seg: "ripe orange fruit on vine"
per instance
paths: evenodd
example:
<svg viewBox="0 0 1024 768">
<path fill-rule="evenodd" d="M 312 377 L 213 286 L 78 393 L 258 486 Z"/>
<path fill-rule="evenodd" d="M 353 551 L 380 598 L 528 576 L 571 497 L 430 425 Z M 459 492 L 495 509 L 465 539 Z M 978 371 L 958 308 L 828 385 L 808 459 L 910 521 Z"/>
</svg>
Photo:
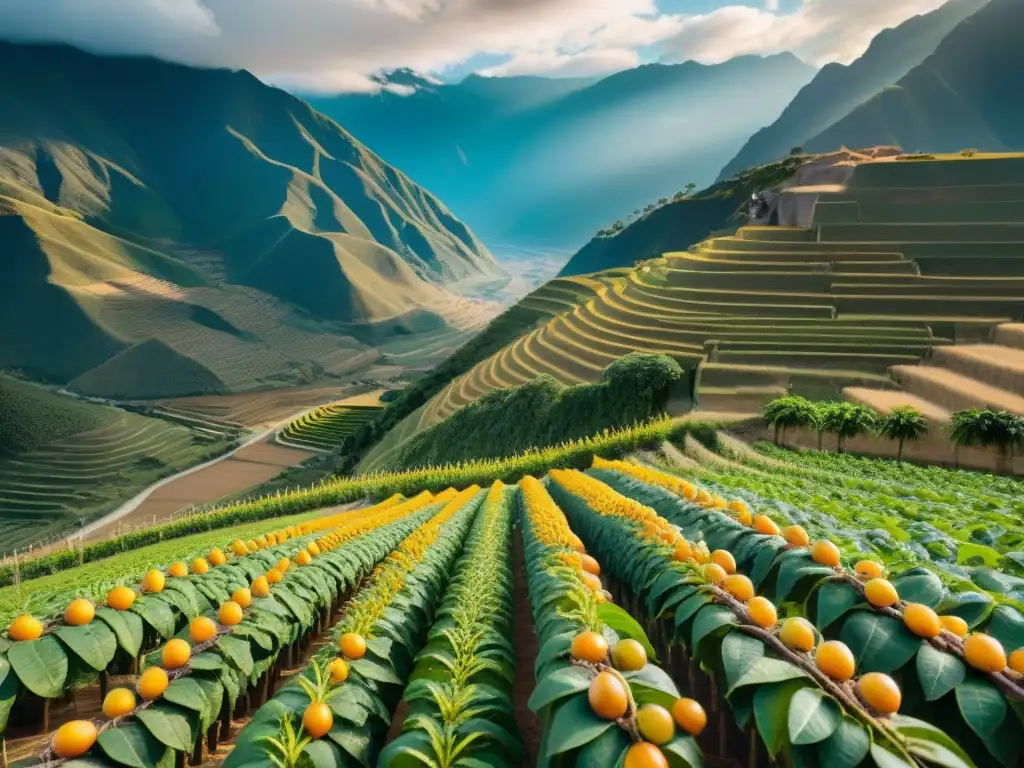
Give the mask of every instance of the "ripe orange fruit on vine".
<svg viewBox="0 0 1024 768">
<path fill-rule="evenodd" d="M 611 651 L 612 662 L 615 668 L 621 671 L 637 671 L 644 668 L 648 661 L 646 650 L 638 641 L 629 638 L 618 641 Z"/>
<path fill-rule="evenodd" d="M 93 722 L 88 720 L 74 720 L 63 725 L 54 733 L 51 743 L 51 748 L 58 757 L 68 759 L 80 756 L 87 752 L 94 744 L 98 735 L 97 728 Z"/>
<path fill-rule="evenodd" d="M 734 597 L 741 602 L 745 602 L 751 599 L 755 593 L 754 586 L 749 578 L 740 574 L 730 574 L 723 581 L 722 587 Z"/>
<path fill-rule="evenodd" d="M 702 575 L 706 582 L 714 585 L 719 586 L 723 583 L 728 575 L 722 567 L 716 563 L 708 563 L 702 567 Z"/>
<path fill-rule="evenodd" d="M 258 548 L 265 548 L 269 545 L 266 536 L 261 535 L 255 540 Z"/>
<path fill-rule="evenodd" d="M 718 565 L 728 574 L 734 574 L 736 571 L 736 562 L 732 554 L 726 550 L 718 549 L 711 553 L 711 562 Z"/>
<path fill-rule="evenodd" d="M 600 717 L 607 720 L 614 720 L 624 715 L 628 708 L 628 698 L 624 683 L 618 676 L 607 670 L 598 674 L 591 683 L 588 692 L 588 700 L 593 711 Z"/>
<path fill-rule="evenodd" d="M 819 645 L 815 653 L 815 662 L 819 669 L 828 676 L 840 682 L 845 682 L 854 676 L 856 663 L 853 654 L 847 645 L 839 641 L 826 641 Z"/>
<path fill-rule="evenodd" d="M 773 603 L 763 596 L 754 596 L 747 601 L 746 608 L 750 617 L 754 624 L 764 629 L 770 629 L 774 627 L 777 622 L 777 611 Z"/>
<path fill-rule="evenodd" d="M 14 619 L 8 628 L 8 635 L 10 639 L 17 641 L 26 641 L 38 639 L 42 634 L 44 630 L 44 625 L 37 619 L 29 615 L 20 615 Z"/>
<path fill-rule="evenodd" d="M 815 646 L 816 638 L 813 627 L 810 622 L 801 617 L 791 617 L 782 622 L 779 634 L 780 640 L 790 649 L 809 653 Z"/>
<path fill-rule="evenodd" d="M 1024 674 L 1024 648 L 1013 651 L 1009 656 L 1008 661 L 1008 666 L 1014 671 L 1021 674 Z"/>
<path fill-rule="evenodd" d="M 249 552 L 253 552 L 259 549 L 259 548 L 255 540 L 249 539 L 245 544 L 246 548 Z"/>
<path fill-rule="evenodd" d="M 972 633 L 965 638 L 964 645 L 964 658 L 974 668 L 987 673 L 1001 672 L 1007 665 L 1007 660 L 1005 652 L 1000 642 L 989 635 L 978 633 Z"/>
<path fill-rule="evenodd" d="M 298 552 L 295 557 L 295 561 L 297 565 L 301 567 L 308 565 L 312 561 L 312 557 L 307 550 L 303 549 Z"/>
<path fill-rule="evenodd" d="M 884 716 L 891 715 L 898 711 L 902 700 L 902 694 L 896 682 L 886 674 L 875 672 L 870 672 L 857 679 L 856 692 L 861 701 L 877 713 Z"/>
<path fill-rule="evenodd" d="M 603 585 L 599 577 L 593 574 L 582 572 L 580 576 L 581 581 L 595 593 L 603 591 Z"/>
<path fill-rule="evenodd" d="M 191 655 L 191 647 L 187 641 L 179 638 L 175 638 L 167 642 L 163 649 L 161 658 L 162 666 L 166 669 L 177 669 L 183 667 L 189 662 Z"/>
<path fill-rule="evenodd" d="M 867 581 L 876 578 L 881 578 L 884 572 L 880 564 L 874 561 L 868 560 L 862 560 L 857 562 L 854 568 L 855 575 L 862 581 Z"/>
<path fill-rule="evenodd" d="M 348 663 L 344 659 L 339 657 L 333 660 L 328 667 L 329 674 L 333 683 L 338 684 L 345 682 L 349 676 L 350 671 Z"/>
<path fill-rule="evenodd" d="M 834 568 L 838 568 L 841 563 L 841 554 L 837 546 L 830 541 L 822 539 L 815 542 L 811 548 L 811 556 L 814 561 L 819 564 Z"/>
<path fill-rule="evenodd" d="M 252 594 L 250 589 L 246 588 L 238 588 L 231 594 L 231 600 L 239 605 L 243 609 L 250 607 L 252 602 Z"/>
<path fill-rule="evenodd" d="M 289 558 L 283 557 L 277 561 L 276 567 L 282 574 L 286 573 L 290 566 L 291 562 Z"/>
<path fill-rule="evenodd" d="M 179 578 L 187 576 L 189 572 L 188 565 L 182 561 L 178 561 L 171 564 L 168 568 L 167 572 L 169 576 Z"/>
<path fill-rule="evenodd" d="M 217 627 L 214 621 L 208 617 L 204 616 L 200 616 L 192 620 L 189 626 L 189 636 L 192 643 L 196 644 L 208 642 L 216 636 L 217 632 Z"/>
<path fill-rule="evenodd" d="M 675 725 L 671 713 L 662 706 L 655 704 L 644 704 L 637 709 L 637 727 L 642 737 L 655 745 L 665 744 L 672 740 L 675 734 Z"/>
<path fill-rule="evenodd" d="M 904 623 L 911 632 L 923 638 L 933 638 L 939 635 L 942 627 L 938 616 L 932 609 L 925 605 L 916 603 L 909 603 L 904 607 L 903 617 Z"/>
<path fill-rule="evenodd" d="M 638 742 L 631 745 L 626 753 L 622 768 L 669 768 L 669 763 L 660 748 L 649 742 Z"/>
<path fill-rule="evenodd" d="M 581 568 L 586 572 L 594 575 L 599 576 L 601 572 L 600 565 L 596 559 L 589 555 L 583 555 L 582 558 Z"/>
<path fill-rule="evenodd" d="M 676 724 L 689 735 L 696 737 L 704 730 L 707 724 L 707 716 L 703 707 L 695 699 L 683 697 L 675 701 L 672 707 L 671 714 Z"/>
<path fill-rule="evenodd" d="M 155 699 L 162 695 L 166 689 L 169 683 L 169 678 L 165 670 L 160 667 L 153 666 L 146 669 L 139 678 L 136 685 L 136 690 L 141 698 L 148 701 Z"/>
<path fill-rule="evenodd" d="M 315 542 L 311 542 L 306 549 L 310 555 L 314 557 L 320 555 L 321 553 L 319 546 Z"/>
<path fill-rule="evenodd" d="M 254 579 L 250 587 L 250 591 L 253 596 L 259 598 L 263 598 L 268 596 L 270 591 L 269 583 L 266 576 L 261 575 Z"/>
<path fill-rule="evenodd" d="M 365 655 L 367 648 L 366 640 L 358 633 L 349 632 L 342 635 L 339 641 L 339 646 L 341 651 L 346 658 L 354 660 L 362 659 Z"/>
<path fill-rule="evenodd" d="M 222 625 L 229 626 L 234 626 L 238 624 L 243 620 L 244 616 L 242 607 L 236 601 L 230 600 L 222 603 L 218 610 L 218 620 Z"/>
<path fill-rule="evenodd" d="M 605 662 L 609 649 L 608 642 L 602 634 L 591 631 L 584 631 L 573 638 L 570 648 L 571 655 L 578 660 L 595 664 Z"/>
<path fill-rule="evenodd" d="M 227 560 L 226 556 L 220 548 L 215 548 L 209 552 L 207 559 L 209 564 L 215 567 L 218 567 L 225 564 Z"/>
<path fill-rule="evenodd" d="M 248 549 L 245 543 L 239 539 L 234 542 L 231 546 L 231 550 L 236 556 L 240 557 L 244 556 L 248 554 Z"/>
<path fill-rule="evenodd" d="M 777 536 L 782 534 L 778 526 L 768 515 L 759 514 L 754 518 L 753 525 L 754 530 L 763 534 Z"/>
<path fill-rule="evenodd" d="M 205 558 L 197 558 L 191 561 L 190 569 L 192 574 L 201 575 L 206 574 L 209 570 L 209 564 Z"/>
<path fill-rule="evenodd" d="M 282 572 L 276 568 L 271 568 L 265 575 L 269 583 L 273 584 L 280 583 L 283 577 Z"/>
<path fill-rule="evenodd" d="M 679 562 L 684 562 L 688 560 L 692 557 L 692 550 L 688 542 L 684 539 L 676 542 L 673 554 L 674 559 Z"/>
<path fill-rule="evenodd" d="M 143 592 L 150 593 L 159 593 L 164 589 L 166 581 L 164 573 L 156 569 L 150 569 L 144 576 L 141 585 Z"/>
<path fill-rule="evenodd" d="M 805 529 L 799 525 L 791 525 L 784 529 L 783 534 L 784 538 L 790 546 L 795 548 L 802 547 L 807 547 L 809 544 L 809 537 Z"/>
<path fill-rule="evenodd" d="M 959 616 L 951 615 L 944 615 L 939 617 L 940 623 L 944 629 L 962 638 L 966 636 L 969 628 L 966 621 Z"/>
<path fill-rule="evenodd" d="M 896 588 L 887 580 L 883 578 L 876 578 L 869 581 L 865 584 L 865 597 L 870 604 L 876 607 L 889 607 L 898 602 L 899 598 Z"/>
<path fill-rule="evenodd" d="M 123 611 L 131 607 L 136 598 L 136 594 L 134 590 L 124 586 L 116 586 L 108 594 L 106 600 L 108 606 L 116 610 Z"/>
<path fill-rule="evenodd" d="M 111 719 L 125 715 L 134 710 L 137 704 L 135 695 L 130 689 L 121 687 L 110 690 L 104 699 L 102 706 L 102 711 L 105 717 Z"/>
<path fill-rule="evenodd" d="M 323 702 L 312 702 L 305 709 L 302 720 L 304 730 L 312 739 L 319 739 L 328 733 L 333 725 L 333 714 L 328 705 Z"/>
<path fill-rule="evenodd" d="M 79 598 L 72 601 L 67 607 L 64 614 L 64 619 L 67 624 L 74 626 L 80 626 L 88 624 L 92 621 L 95 615 L 95 607 L 91 601 L 83 598 Z"/>
</svg>

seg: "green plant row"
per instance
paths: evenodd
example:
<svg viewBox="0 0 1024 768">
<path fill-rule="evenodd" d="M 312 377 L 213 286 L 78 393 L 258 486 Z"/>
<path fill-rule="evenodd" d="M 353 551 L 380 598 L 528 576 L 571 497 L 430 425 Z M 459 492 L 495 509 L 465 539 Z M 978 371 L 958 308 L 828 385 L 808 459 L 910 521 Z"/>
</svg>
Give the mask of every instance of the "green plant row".
<svg viewBox="0 0 1024 768">
<path fill-rule="evenodd" d="M 513 644 L 513 574 L 511 564 L 511 547 L 513 494 L 498 482 L 492 488 L 469 534 L 424 646 L 417 655 L 415 666 L 403 695 L 407 708 L 402 731 L 383 751 L 377 763 L 379 768 L 422 766 L 430 768 L 452 768 L 472 759 L 493 768 L 517 768 L 522 764 L 523 750 L 512 706 L 512 689 L 515 678 L 515 650 Z"/>
<path fill-rule="evenodd" d="M 413 668 L 415 655 L 424 644 L 436 604 L 484 497 L 474 485 L 454 498 L 426 524 L 405 538 L 345 607 L 343 616 L 332 632 L 335 639 L 314 656 L 307 667 L 260 708 L 240 734 L 223 768 L 234 768 L 276 765 L 282 768 L 305 766 L 374 766 L 405 683 Z M 346 678 L 338 682 L 331 676 L 331 665 L 339 659 L 339 638 L 352 632 L 365 640 L 365 656 L 348 662 Z M 320 738 L 311 738 L 303 718 L 310 707 L 317 703 L 327 704 L 331 713 L 331 728 Z"/>
<path fill-rule="evenodd" d="M 725 693 L 739 727 L 753 724 L 771 754 L 786 765 L 840 768 L 875 765 L 881 768 L 902 768 L 935 764 L 951 768 L 968 768 L 974 765 L 952 738 L 930 724 L 900 715 L 876 717 L 852 692 L 824 675 L 807 656 L 790 650 L 771 632 L 750 623 L 744 607 L 702 576 L 702 567 L 676 560 L 671 544 L 647 535 L 634 507 L 609 488 L 599 510 L 556 480 L 551 483 L 552 493 L 573 526 L 621 584 L 646 603 L 665 624 L 672 643 L 682 646 Z"/>
<path fill-rule="evenodd" d="M 206 731 L 221 717 L 229 716 L 241 695 L 258 683 L 277 662 L 281 652 L 317 625 L 321 615 L 358 584 L 403 539 L 438 512 L 443 500 L 373 529 L 313 558 L 308 566 L 289 568 L 280 582 L 272 585 L 268 598 L 256 598 L 240 623 L 231 627 L 218 626 L 218 637 L 211 643 L 198 644 L 186 667 L 172 673 L 175 677 L 158 699 L 140 704 L 130 715 L 100 723 L 99 738 L 87 755 L 65 763 L 69 765 L 127 765 L 139 768 L 159 768 L 173 764 L 175 753 L 193 753 Z M 205 582 L 217 603 L 227 599 L 234 590 L 245 587 L 275 561 L 269 549 L 212 570 L 207 576 L 217 575 Z M 176 622 L 170 612 L 157 621 L 161 635 L 189 640 L 189 625 L 183 612 Z M 195 589 L 196 606 L 207 608 L 194 613 L 217 621 L 217 613 L 199 590 Z M 159 651 L 145 657 L 145 668 L 161 664 Z"/>
<path fill-rule="evenodd" d="M 941 638 L 932 643 L 913 633 L 896 614 L 898 610 L 875 611 L 851 580 L 838 579 L 836 569 L 816 563 L 806 547 L 790 547 L 783 537 L 759 533 L 728 515 L 693 504 L 667 490 L 603 469 L 589 473 L 624 495 L 650 507 L 679 528 L 688 539 L 705 541 L 710 550 L 728 550 L 735 558 L 737 572 L 749 576 L 760 594 L 787 608 L 787 615 L 808 617 L 825 639 L 842 640 L 853 652 L 859 672 L 881 672 L 894 675 L 904 692 L 902 712 L 930 722 L 952 736 L 978 763 L 995 760 L 1008 768 L 1016 766 L 1024 748 L 1023 699 L 1000 688 L 992 676 L 974 670 Z M 983 631 L 1000 641 L 1008 652 L 1024 646 L 1024 617 L 1012 607 L 995 605 L 978 593 L 950 593 L 932 572 L 916 566 L 889 577 L 901 601 L 923 604 L 941 613 L 963 617 L 973 631 Z M 657 596 L 647 604 L 652 611 Z"/>
<path fill-rule="evenodd" d="M 657 664 L 655 652 L 641 626 L 625 611 L 594 591 L 571 564 L 578 555 L 574 546 L 574 535 L 564 516 L 540 482 L 531 477 L 524 480 L 520 494 L 520 514 L 527 584 L 539 649 L 534 668 L 537 683 L 528 705 L 543 721 L 543 733 L 537 763 L 538 768 L 553 766 L 620 766 L 634 742 L 633 734 L 619 723 L 599 717 L 593 710 L 587 694 L 598 672 L 594 665 L 575 665 L 569 653 L 574 638 L 584 632 L 601 633 L 612 648 L 623 638 L 638 641 L 648 654 L 648 661 L 641 669 L 623 673 L 634 706 L 653 703 L 670 710 L 681 694 L 672 680 Z M 671 768 L 702 768 L 705 763 L 693 737 L 677 731 L 669 741 L 658 746 Z"/>
</svg>

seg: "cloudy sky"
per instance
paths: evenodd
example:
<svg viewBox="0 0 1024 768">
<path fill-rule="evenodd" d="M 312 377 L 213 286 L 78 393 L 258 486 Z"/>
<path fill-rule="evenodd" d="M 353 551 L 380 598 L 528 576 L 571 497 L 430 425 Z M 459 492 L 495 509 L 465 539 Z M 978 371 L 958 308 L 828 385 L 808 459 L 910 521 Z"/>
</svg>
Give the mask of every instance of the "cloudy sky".
<svg viewBox="0 0 1024 768">
<path fill-rule="evenodd" d="M 371 89 L 373 72 L 405 66 L 451 80 L 472 72 L 490 75 L 539 74 L 559 76 L 592 75 L 616 71 L 645 62 L 695 60 L 714 64 L 742 54 L 771 54 L 789 50 L 810 63 L 847 62 L 861 54 L 877 31 L 942 5 L 945 0 L 0 0 L 0 37 L 17 40 L 60 40 L 99 52 L 151 54 L 191 64 L 249 69 L 265 80 L 298 90 L 327 92 Z"/>
</svg>

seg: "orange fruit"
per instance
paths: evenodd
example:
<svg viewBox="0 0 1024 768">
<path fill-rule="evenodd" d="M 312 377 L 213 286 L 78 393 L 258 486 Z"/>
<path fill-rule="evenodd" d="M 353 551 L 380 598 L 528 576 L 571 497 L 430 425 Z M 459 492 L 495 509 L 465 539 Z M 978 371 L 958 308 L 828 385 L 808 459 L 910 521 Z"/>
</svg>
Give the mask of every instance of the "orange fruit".
<svg viewBox="0 0 1024 768">
<path fill-rule="evenodd" d="M 262 575 L 255 578 L 251 584 L 250 591 L 253 596 L 259 598 L 268 597 L 270 590 L 268 579 Z"/>
<path fill-rule="evenodd" d="M 777 611 L 773 603 L 763 596 L 754 596 L 747 601 L 746 606 L 749 615 L 752 622 L 764 629 L 770 629 L 774 627 L 777 622 Z"/>
<path fill-rule="evenodd" d="M 8 635 L 10 639 L 17 641 L 26 641 L 38 639 L 43 634 L 44 628 L 43 624 L 37 619 L 29 615 L 20 615 L 8 626 Z"/>
<path fill-rule="evenodd" d="M 365 639 L 358 633 L 349 632 L 342 635 L 339 641 L 339 647 L 345 657 L 349 659 L 356 660 L 362 659 L 365 655 L 367 648 Z"/>
<path fill-rule="evenodd" d="M 684 562 L 692 557 L 692 551 L 689 543 L 685 540 L 680 540 L 675 543 L 673 556 L 676 561 Z"/>
<path fill-rule="evenodd" d="M 662 706 L 655 704 L 644 704 L 638 708 L 636 716 L 638 729 L 643 738 L 656 745 L 665 744 L 672 740 L 675 734 L 675 725 L 671 713 Z"/>
<path fill-rule="evenodd" d="M 169 683 L 169 678 L 165 670 L 160 667 L 153 666 L 146 669 L 139 678 L 136 685 L 136 690 L 141 698 L 148 701 L 155 699 L 162 695 L 166 689 Z"/>
<path fill-rule="evenodd" d="M 583 572 L 580 576 L 582 582 L 594 592 L 599 592 L 603 590 L 603 585 L 599 577 L 590 573 Z"/>
<path fill-rule="evenodd" d="M 137 704 L 136 698 L 134 692 L 127 688 L 120 687 L 110 690 L 104 699 L 102 706 L 103 715 L 109 719 L 123 716 L 134 710 Z"/>
<path fill-rule="evenodd" d="M 259 549 L 259 548 L 255 540 L 251 539 L 245 542 L 246 549 L 250 552 L 253 552 Z"/>
<path fill-rule="evenodd" d="M 684 697 L 676 700 L 672 707 L 671 713 L 676 724 L 689 735 L 696 737 L 703 731 L 707 724 L 707 715 L 700 703 L 693 699 Z"/>
<path fill-rule="evenodd" d="M 736 563 L 732 554 L 726 550 L 718 549 L 711 553 L 711 562 L 718 565 L 728 574 L 734 574 L 736 571 Z"/>
<path fill-rule="evenodd" d="M 231 596 L 231 600 L 244 609 L 250 607 L 252 602 L 252 594 L 250 589 L 246 588 L 239 588 L 234 591 Z"/>
<path fill-rule="evenodd" d="M 916 603 L 910 603 L 905 606 L 903 614 L 903 620 L 908 629 L 915 634 L 924 638 L 933 638 L 939 635 L 942 627 L 938 616 L 932 609 L 925 605 Z"/>
<path fill-rule="evenodd" d="M 302 720 L 303 727 L 308 735 L 314 739 L 319 739 L 328 733 L 333 725 L 333 713 L 327 704 L 323 702 L 312 702 L 305 709 Z"/>
<path fill-rule="evenodd" d="M 311 542 L 307 547 L 306 550 L 311 556 L 315 557 L 321 554 L 321 551 L 319 547 L 315 542 Z"/>
<path fill-rule="evenodd" d="M 169 576 L 179 578 L 187 576 L 189 572 L 188 565 L 182 561 L 178 561 L 173 563 L 168 567 L 167 572 Z"/>
<path fill-rule="evenodd" d="M 876 578 L 881 578 L 884 572 L 881 566 L 876 562 L 868 560 L 862 560 L 857 562 L 854 568 L 855 575 L 862 581 L 867 581 Z"/>
<path fill-rule="evenodd" d="M 790 546 L 795 548 L 800 547 L 807 547 L 809 544 L 809 537 L 806 531 L 802 526 L 796 525 L 791 525 L 784 529 L 783 534 L 784 538 Z"/>
<path fill-rule="evenodd" d="M 131 607 L 136 598 L 136 594 L 134 590 L 124 586 L 117 586 L 110 591 L 107 595 L 106 600 L 108 606 L 116 610 L 123 611 Z"/>
<path fill-rule="evenodd" d="M 876 607 L 889 607 L 897 603 L 899 599 L 898 594 L 894 586 L 887 580 L 883 578 L 876 578 L 869 581 L 865 584 L 865 597 L 870 604 Z"/>
<path fill-rule="evenodd" d="M 569 539 L 571 548 L 580 553 L 581 554 L 585 554 L 585 548 L 581 540 L 575 534 L 571 534 Z"/>
<path fill-rule="evenodd" d="M 328 669 L 331 679 L 334 684 L 339 684 L 345 682 L 349 675 L 350 671 L 348 663 L 344 659 L 339 657 L 333 660 L 329 665 Z"/>
<path fill-rule="evenodd" d="M 1013 651 L 1009 656 L 1008 665 L 1014 672 L 1024 674 L 1024 648 Z"/>
<path fill-rule="evenodd" d="M 239 539 L 234 542 L 231 546 L 231 550 L 236 556 L 240 557 L 244 556 L 248 554 L 248 549 L 245 543 Z"/>
<path fill-rule="evenodd" d="M 306 566 L 312 561 L 312 557 L 308 551 L 304 549 L 298 552 L 295 557 L 295 561 L 298 566 Z"/>
<path fill-rule="evenodd" d="M 611 656 L 614 667 L 621 671 L 637 671 L 644 668 L 648 660 L 646 650 L 638 641 L 631 639 L 622 639 L 611 649 Z"/>
<path fill-rule="evenodd" d="M 837 546 L 830 541 L 822 539 L 815 542 L 811 548 L 811 557 L 816 563 L 830 567 L 837 568 L 841 565 L 841 554 Z"/>
<path fill-rule="evenodd" d="M 268 546 L 268 542 L 266 537 L 262 535 L 256 538 L 255 542 L 260 549 L 264 548 Z"/>
<path fill-rule="evenodd" d="M 240 623 L 244 616 L 242 607 L 236 601 L 230 600 L 221 604 L 218 610 L 218 620 L 222 625 L 229 626 L 234 626 Z"/>
<path fill-rule="evenodd" d="M 884 716 L 893 714 L 898 711 L 902 700 L 902 694 L 896 682 L 886 674 L 875 672 L 865 674 L 859 678 L 856 684 L 856 692 L 860 700 L 880 715 Z"/>
<path fill-rule="evenodd" d="M 965 620 L 958 616 L 952 615 L 944 615 L 939 617 L 942 628 L 962 638 L 966 636 L 968 631 L 968 626 Z"/>
<path fill-rule="evenodd" d="M 734 597 L 741 602 L 745 602 L 751 599 L 755 593 L 753 584 L 749 578 L 740 574 L 730 574 L 724 580 L 722 587 Z"/>
<path fill-rule="evenodd" d="M 703 566 L 703 576 L 706 582 L 716 585 L 721 585 L 725 580 L 728 575 L 724 569 L 718 563 L 709 563 Z"/>
<path fill-rule="evenodd" d="M 964 658 L 974 668 L 990 674 L 1003 671 L 1007 665 L 1007 658 L 1004 650 L 999 641 L 988 635 L 980 633 L 972 633 L 967 636 L 964 642 Z"/>
<path fill-rule="evenodd" d="M 582 570 L 593 575 L 599 576 L 601 572 L 600 565 L 596 559 L 589 555 L 582 555 Z"/>
<path fill-rule="evenodd" d="M 167 642 L 162 651 L 162 666 L 166 669 L 177 669 L 187 664 L 191 656 L 191 647 L 187 641 L 179 638 L 175 638 Z"/>
<path fill-rule="evenodd" d="M 803 652 L 810 652 L 815 646 L 816 638 L 813 627 L 806 619 L 799 617 L 792 617 L 783 621 L 779 633 L 780 640 L 790 649 Z"/>
<path fill-rule="evenodd" d="M 67 624 L 74 626 L 79 626 L 89 624 L 93 619 L 95 615 L 95 607 L 91 601 L 83 598 L 79 598 L 72 601 L 67 607 L 64 613 L 64 619 Z"/>
<path fill-rule="evenodd" d="M 605 662 L 609 649 L 608 642 L 602 634 L 591 631 L 586 631 L 574 636 L 570 648 L 571 655 L 578 660 L 585 661 L 595 664 Z"/>
<path fill-rule="evenodd" d="M 150 593 L 160 593 L 164 588 L 166 580 L 164 573 L 156 569 L 150 569 L 144 576 L 141 585 L 143 592 Z"/>
<path fill-rule="evenodd" d="M 759 514 L 753 519 L 753 529 L 762 534 L 777 536 L 782 534 L 777 524 L 767 515 Z"/>
<path fill-rule="evenodd" d="M 815 661 L 819 669 L 830 677 L 840 682 L 845 682 L 854 676 L 856 663 L 854 657 L 847 645 L 839 641 L 827 641 L 819 645 L 815 653 Z"/>
<path fill-rule="evenodd" d="M 605 671 L 598 674 L 591 683 L 588 693 L 588 700 L 593 711 L 600 717 L 607 720 L 614 720 L 624 715 L 628 708 L 628 700 L 625 685 L 619 677 L 611 672 Z"/>
<path fill-rule="evenodd" d="M 206 574 L 209 570 L 209 563 L 203 558 L 196 558 L 191 563 L 190 569 L 191 573 L 199 575 Z"/>
<path fill-rule="evenodd" d="M 631 745 L 627 751 L 623 763 L 623 768 L 669 768 L 669 763 L 661 750 L 656 745 L 646 742 L 638 742 Z"/>
<path fill-rule="evenodd" d="M 226 556 L 220 548 L 213 548 L 207 556 L 207 560 L 211 566 L 217 567 L 225 564 L 227 560 Z"/>
<path fill-rule="evenodd" d="M 266 574 L 266 578 L 270 584 L 275 584 L 281 582 L 283 575 L 281 571 L 276 568 L 271 568 Z"/>
<path fill-rule="evenodd" d="M 94 744 L 98 735 L 97 728 L 93 722 L 88 720 L 74 720 L 63 725 L 54 733 L 51 743 L 51 748 L 58 757 L 68 759 L 80 756 L 87 752 Z"/>
<path fill-rule="evenodd" d="M 192 643 L 196 644 L 208 642 L 216 636 L 217 632 L 217 627 L 214 621 L 208 617 L 204 616 L 200 616 L 192 620 L 189 626 L 189 636 Z"/>
</svg>

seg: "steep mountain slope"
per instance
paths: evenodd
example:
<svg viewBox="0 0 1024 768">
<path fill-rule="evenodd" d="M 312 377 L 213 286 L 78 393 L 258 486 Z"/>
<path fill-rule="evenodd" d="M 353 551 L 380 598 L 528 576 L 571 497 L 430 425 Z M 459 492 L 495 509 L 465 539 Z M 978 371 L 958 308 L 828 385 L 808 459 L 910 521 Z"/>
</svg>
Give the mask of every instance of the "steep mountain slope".
<svg viewBox="0 0 1024 768">
<path fill-rule="evenodd" d="M 1018 0 L 991 0 L 986 6 L 962 22 L 943 40 L 934 53 L 891 87 L 887 88 L 808 142 L 807 149 L 811 151 L 843 145 L 897 144 L 909 152 L 954 152 L 964 148 L 998 151 L 1024 149 L 1024 85 L 1018 75 L 1024 63 L 1024 49 L 1020 47 L 1019 32 L 1024 26 L 1024 5 Z"/>
<path fill-rule="evenodd" d="M 933 12 L 913 17 L 897 27 L 885 30 L 875 37 L 867 51 L 850 65 L 831 63 L 822 68 L 811 82 L 800 91 L 778 119 L 752 136 L 738 153 L 720 172 L 719 180 L 728 179 L 746 168 L 772 161 L 789 153 L 792 148 L 802 146 L 810 139 L 844 117 L 853 109 L 887 86 L 893 84 L 931 55 L 945 36 L 962 21 L 983 6 L 986 0 L 952 0 Z"/>
<path fill-rule="evenodd" d="M 382 156 L 442 196 L 462 218 L 490 239 L 575 245 L 629 211 L 661 196 L 670 197 L 692 181 L 700 186 L 710 183 L 727 157 L 751 132 L 773 120 L 815 71 L 790 54 L 767 57 L 742 57 L 713 67 L 697 64 L 649 65 L 611 75 L 599 81 L 522 78 L 494 79 L 471 77 L 456 85 L 437 85 L 401 78 L 398 84 L 418 88 L 411 96 L 386 91 L 374 96 L 352 94 L 313 102 L 317 107 L 340 122 Z"/>
<path fill-rule="evenodd" d="M 67 47 L 0 44 L 4 66 L 0 79 L 0 222 L 5 278 L 0 285 L 0 365 L 53 381 L 67 382 L 118 356 L 113 369 L 131 368 L 124 361 L 155 361 L 171 377 L 180 368 L 182 386 L 159 394 L 233 390 L 310 378 L 347 368 L 354 357 L 366 364 L 375 358 L 352 335 L 366 337 L 367 325 L 384 321 L 400 331 L 407 316 L 411 329 L 444 327 L 443 314 L 466 318 L 464 304 L 442 289 L 446 281 L 501 275 L 502 269 L 479 241 L 438 199 L 372 153 L 332 121 L 289 94 L 264 85 L 248 73 L 188 68 L 151 59 L 99 57 Z M 97 382 L 111 379 L 109 364 L 102 375 L 87 377 L 95 394 Z M 123 352 L 157 339 L 125 359 Z M 114 387 L 119 396 L 129 396 L 132 388 Z"/>
</svg>

